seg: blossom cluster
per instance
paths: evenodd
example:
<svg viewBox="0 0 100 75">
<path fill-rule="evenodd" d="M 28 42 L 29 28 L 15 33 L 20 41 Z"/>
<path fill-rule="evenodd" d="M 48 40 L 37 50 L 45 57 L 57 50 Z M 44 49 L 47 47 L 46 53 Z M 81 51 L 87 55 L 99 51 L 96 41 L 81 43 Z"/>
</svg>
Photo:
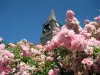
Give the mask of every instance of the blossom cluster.
<svg viewBox="0 0 100 75">
<path fill-rule="evenodd" d="M 29 42 L 26 40 L 25 39 L 20 41 L 17 43 L 12 43 L 4 44 L 3 42 L 3 38 L 0 37 L 0 75 L 34 75 L 47 73 L 49 70 L 48 68 L 47 72 L 45 72 L 43 71 L 47 68 L 45 67 L 49 68 L 47 67 L 51 65 L 45 66 L 46 61 L 48 65 L 48 61 L 49 62 L 53 61 L 53 58 L 50 56 L 46 56 L 44 52 L 45 52 L 44 49 L 45 48 L 41 45 L 35 45 L 30 42 Z"/>
<path fill-rule="evenodd" d="M 68 75 L 66 74 L 71 75 L 67 72 L 72 72 L 73 74 L 74 75 L 92 75 L 93 73 L 98 74 L 100 74 L 100 34 L 100 16 L 94 18 L 94 21 L 89 21 L 88 19 L 84 20 L 84 28 L 81 27 L 79 22 L 75 16 L 75 14 L 72 10 L 68 10 L 66 14 L 66 24 L 61 27 L 57 28 L 56 29 L 53 34 L 53 36 L 51 40 L 47 42 L 47 44 L 43 46 L 41 44 L 35 45 L 33 43 L 29 42 L 25 39 L 20 41 L 17 43 L 10 43 L 6 44 L 3 42 L 3 38 L 0 37 L 0 75 Z"/>
<path fill-rule="evenodd" d="M 96 64 L 95 63 L 95 62 L 98 63 L 100 62 L 98 61 L 100 58 L 99 53 L 100 49 L 99 51 L 100 45 L 100 16 L 99 16 L 93 19 L 96 21 L 89 21 L 87 18 L 84 22 L 85 25 L 83 29 L 79 24 L 79 22 L 75 16 L 75 14 L 72 10 L 68 10 L 66 14 L 66 24 L 60 28 L 57 28 L 54 32 L 53 38 L 52 38 L 50 42 L 49 40 L 45 46 L 46 47 L 46 51 L 51 51 L 51 53 L 54 49 L 55 50 L 60 47 L 63 47 L 67 49 L 66 51 L 70 52 L 71 53 L 65 55 L 68 57 L 68 56 L 72 55 L 74 55 L 70 57 L 70 58 L 75 61 L 71 61 L 72 64 L 74 64 L 70 66 L 70 69 L 73 69 L 75 72 L 78 71 L 79 69 L 79 67 L 77 71 L 77 69 L 78 68 L 75 68 L 80 66 L 80 64 L 84 64 L 82 65 L 85 66 L 82 70 L 91 70 L 91 66 L 94 67 L 93 65 L 95 64 L 95 67 L 96 66 L 100 66 Z M 99 73 L 100 68 L 99 70 L 99 67 L 98 67 L 95 69 L 98 70 L 98 71 L 95 72 L 98 73 Z M 66 65 L 62 64 L 60 65 L 64 65 L 64 66 Z M 81 56 L 84 55 L 84 57 Z M 67 58 L 65 59 L 69 60 Z M 61 63 L 60 61 L 59 63 Z M 74 65 L 74 69 L 73 67 Z M 98 57 L 98 60 L 97 58 Z M 67 68 L 66 69 L 67 71 Z"/>
</svg>

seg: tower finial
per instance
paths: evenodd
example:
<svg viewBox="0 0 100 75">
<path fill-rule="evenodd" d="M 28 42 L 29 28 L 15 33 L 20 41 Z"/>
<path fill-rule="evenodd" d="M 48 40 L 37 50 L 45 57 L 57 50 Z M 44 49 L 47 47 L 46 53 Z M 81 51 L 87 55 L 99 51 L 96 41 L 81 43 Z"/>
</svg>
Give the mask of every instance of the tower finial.
<svg viewBox="0 0 100 75">
<path fill-rule="evenodd" d="M 52 9 L 51 13 L 48 20 L 49 21 L 53 19 L 53 20 L 57 21 L 54 13 L 54 10 Z"/>
</svg>

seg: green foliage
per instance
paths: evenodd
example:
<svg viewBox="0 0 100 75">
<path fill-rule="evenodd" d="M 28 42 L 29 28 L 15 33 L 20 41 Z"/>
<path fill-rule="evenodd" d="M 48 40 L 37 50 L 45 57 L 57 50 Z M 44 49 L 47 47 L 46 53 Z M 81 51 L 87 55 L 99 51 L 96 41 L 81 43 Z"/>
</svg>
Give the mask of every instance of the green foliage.
<svg viewBox="0 0 100 75">
<path fill-rule="evenodd" d="M 46 61 L 45 63 L 45 67 L 41 72 L 41 73 L 38 74 L 40 75 L 48 75 L 49 70 L 53 68 L 54 68 L 55 63 L 54 62 Z"/>
<path fill-rule="evenodd" d="M 15 47 L 9 48 L 11 47 L 6 46 L 6 49 L 10 51 L 14 54 L 14 59 L 16 60 L 17 59 L 21 59 L 23 56 L 23 54 L 20 48 L 19 47 Z"/>
<path fill-rule="evenodd" d="M 36 65 L 34 66 L 38 67 L 38 65 L 33 59 L 32 61 L 32 57 L 27 56 L 29 57 L 22 56 L 24 57 L 20 60 L 27 64 L 31 66 Z"/>
<path fill-rule="evenodd" d="M 60 48 L 57 48 L 53 51 L 55 52 L 57 56 L 61 56 L 63 60 L 64 57 L 65 59 L 65 57 L 68 53 L 68 49 L 67 49 L 63 47 L 58 47 Z"/>
<path fill-rule="evenodd" d="M 98 48 L 94 47 L 94 52 L 93 56 L 94 60 L 99 54 L 100 56 L 100 48 Z"/>
<path fill-rule="evenodd" d="M 94 48 L 95 53 L 99 53 L 98 54 L 100 53 L 100 48 Z"/>
</svg>

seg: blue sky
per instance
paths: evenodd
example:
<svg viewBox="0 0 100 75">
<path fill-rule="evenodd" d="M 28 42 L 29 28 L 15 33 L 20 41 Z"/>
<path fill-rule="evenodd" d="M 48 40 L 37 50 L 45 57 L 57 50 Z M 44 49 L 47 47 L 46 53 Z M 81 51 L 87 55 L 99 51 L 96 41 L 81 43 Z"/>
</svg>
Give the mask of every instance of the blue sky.
<svg viewBox="0 0 100 75">
<path fill-rule="evenodd" d="M 17 42 L 22 39 L 26 39 L 31 42 L 35 43 L 39 43 L 42 31 L 42 25 L 47 21 L 49 16 L 52 9 L 54 9 L 55 14 L 58 21 L 63 25 L 65 22 L 66 15 L 65 17 L 65 15 L 67 10 L 71 9 L 72 10 L 76 13 L 74 14 L 81 23 L 82 28 L 84 25 L 83 26 L 84 19 L 89 18 L 87 19 L 93 20 L 93 18 L 99 15 L 100 15 L 100 11 L 97 10 L 100 10 L 100 0 L 0 0 L 0 36 L 3 37 L 6 42 Z"/>
</svg>

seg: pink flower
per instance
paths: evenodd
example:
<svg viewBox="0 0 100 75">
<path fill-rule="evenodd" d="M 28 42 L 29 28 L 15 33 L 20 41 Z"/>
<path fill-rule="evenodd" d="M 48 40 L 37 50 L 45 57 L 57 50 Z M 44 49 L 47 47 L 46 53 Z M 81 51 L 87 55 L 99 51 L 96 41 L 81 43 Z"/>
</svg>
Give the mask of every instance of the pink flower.
<svg viewBox="0 0 100 75">
<path fill-rule="evenodd" d="M 60 33 L 61 34 L 68 34 L 68 30 L 69 31 L 67 27 L 67 25 L 63 25 L 65 26 L 62 26 Z"/>
<path fill-rule="evenodd" d="M 100 47 L 100 41 L 96 40 L 95 38 L 91 37 L 91 39 L 87 40 L 88 42 L 87 41 L 88 46 L 91 46 Z"/>
<path fill-rule="evenodd" d="M 53 49 L 51 44 L 47 44 L 46 46 L 45 44 L 45 47 L 47 51 L 51 51 Z"/>
<path fill-rule="evenodd" d="M 5 48 L 5 44 L 1 43 L 3 44 L 0 44 L 0 50 L 3 50 Z"/>
<path fill-rule="evenodd" d="M 68 10 L 66 14 L 67 17 L 69 18 L 73 18 L 75 14 L 74 13 L 72 10 Z"/>
<path fill-rule="evenodd" d="M 29 51 L 23 51 L 23 55 L 25 56 L 29 56 L 30 55 Z"/>
<path fill-rule="evenodd" d="M 33 71 L 35 70 L 35 67 L 32 67 L 28 65 L 23 62 L 19 62 L 21 63 L 17 65 L 17 72 L 13 75 L 30 75 L 29 69 L 31 71 Z"/>
<path fill-rule="evenodd" d="M 96 17 L 93 19 L 96 20 L 98 22 L 100 22 L 100 16 Z"/>
<path fill-rule="evenodd" d="M 99 30 L 98 28 L 96 32 L 97 36 L 97 38 L 96 36 L 97 40 L 100 40 L 100 27 Z"/>
<path fill-rule="evenodd" d="M 49 73 L 47 74 L 51 75 L 55 75 L 55 73 L 53 69 L 49 70 Z"/>
<path fill-rule="evenodd" d="M 44 47 L 41 45 L 36 45 L 37 50 L 38 49 L 42 49 Z"/>
<path fill-rule="evenodd" d="M 26 63 L 22 62 L 21 63 L 17 65 L 18 71 L 24 71 L 30 69 L 30 66 L 25 64 Z"/>
<path fill-rule="evenodd" d="M 0 41 L 2 41 L 4 39 L 0 37 Z"/>
<path fill-rule="evenodd" d="M 91 66 L 93 63 L 93 59 L 91 58 L 85 58 L 81 61 L 83 65 L 84 64 L 85 66 L 85 64 L 89 66 Z"/>
<path fill-rule="evenodd" d="M 60 69 L 59 68 L 55 68 L 54 71 L 55 69 L 56 75 L 58 75 L 60 71 Z"/>
<path fill-rule="evenodd" d="M 88 47 L 83 51 L 85 51 L 87 55 L 89 55 L 93 54 L 93 47 Z"/>
<path fill-rule="evenodd" d="M 78 22 L 77 18 L 74 17 L 72 21 L 71 22 L 72 25 L 73 23 L 73 27 L 76 28 L 77 28 L 77 25 L 79 25 L 79 20 Z"/>
<path fill-rule="evenodd" d="M 87 18 L 85 21 L 84 19 L 84 24 L 88 24 L 90 22 Z"/>
<path fill-rule="evenodd" d="M 4 51 L 4 55 L 10 57 L 8 58 L 13 58 L 14 56 L 14 54 L 9 51 L 5 50 Z"/>
<path fill-rule="evenodd" d="M 85 30 L 90 33 L 95 31 L 96 29 L 96 27 L 94 25 L 86 24 L 84 28 L 84 30 Z"/>
<path fill-rule="evenodd" d="M 68 18 L 67 17 L 66 22 L 72 22 L 73 19 Z"/>
<path fill-rule="evenodd" d="M 100 35 L 100 27 L 97 31 L 97 33 L 99 33 Z"/>
<path fill-rule="evenodd" d="M 74 35 L 74 39 L 75 38 L 71 43 L 71 49 L 74 50 L 82 51 L 86 48 L 87 44 L 87 41 L 86 41 L 84 36 L 82 35 Z"/>
<path fill-rule="evenodd" d="M 11 70 L 10 66 L 3 66 L 1 67 L 0 68 L 0 75 L 9 75 L 11 71 Z"/>
<path fill-rule="evenodd" d="M 45 58 L 49 61 L 53 61 L 54 59 L 51 57 L 47 57 Z"/>
<path fill-rule="evenodd" d="M 29 46 L 25 46 L 23 45 L 21 46 L 23 51 L 28 51 L 29 50 Z"/>
<path fill-rule="evenodd" d="M 7 50 L 0 50 L 0 66 L 11 64 L 13 61 L 13 59 L 12 59 L 14 56 L 14 54 Z"/>
<path fill-rule="evenodd" d="M 36 55 L 40 55 L 42 53 L 40 51 L 33 48 L 31 48 L 31 50 L 30 54 L 32 55 L 32 54 Z"/>
<path fill-rule="evenodd" d="M 92 34 L 87 32 L 86 30 L 82 30 L 80 33 L 82 36 L 83 34 L 86 39 L 90 39 Z"/>
<path fill-rule="evenodd" d="M 27 46 L 21 45 L 24 55 L 25 56 L 29 56 L 29 52 L 30 54 L 29 50 L 29 46 Z"/>
<path fill-rule="evenodd" d="M 11 47 L 16 47 L 16 45 L 12 43 L 7 44 Z"/>
<path fill-rule="evenodd" d="M 58 68 L 54 68 L 54 71 L 53 69 L 49 70 L 49 73 L 47 74 L 52 75 L 58 75 L 60 71 L 60 69 Z"/>
<path fill-rule="evenodd" d="M 64 47 L 67 48 L 71 49 L 71 42 L 75 39 L 70 35 L 66 35 L 65 38 L 67 39 L 63 39 Z"/>
<path fill-rule="evenodd" d="M 99 26 L 97 22 L 89 22 L 89 24 L 94 26 L 98 29 Z"/>
<path fill-rule="evenodd" d="M 62 43 L 63 39 L 63 34 L 59 33 L 59 35 L 55 35 L 52 39 L 51 41 L 47 42 L 47 45 L 45 45 L 46 49 L 46 50 L 50 51 L 55 49 L 56 48 Z M 62 34 L 62 38 L 61 36 Z"/>
</svg>

